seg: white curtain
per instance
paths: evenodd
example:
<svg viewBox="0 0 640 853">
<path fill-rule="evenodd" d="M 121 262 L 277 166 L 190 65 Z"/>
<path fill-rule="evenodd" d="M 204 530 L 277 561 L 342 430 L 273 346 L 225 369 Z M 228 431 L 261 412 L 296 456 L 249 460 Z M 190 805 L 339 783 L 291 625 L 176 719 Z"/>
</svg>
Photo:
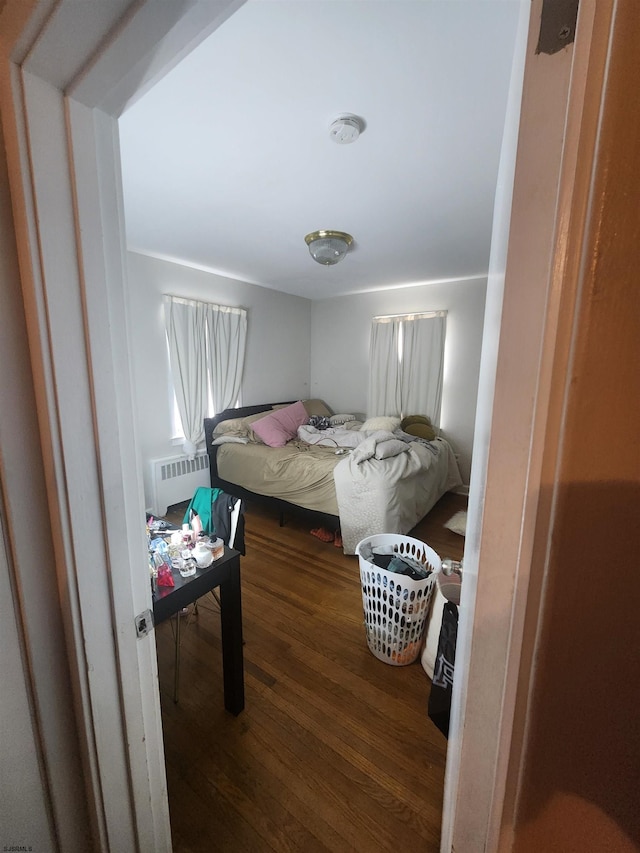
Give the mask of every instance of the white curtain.
<svg viewBox="0 0 640 853">
<path fill-rule="evenodd" d="M 401 394 L 403 415 L 420 414 L 428 415 L 434 426 L 439 426 L 440 420 L 443 380 L 444 348 L 446 328 L 446 316 L 436 316 L 434 317 L 419 317 L 403 322 L 403 331 L 401 381 L 402 387 Z"/>
<path fill-rule="evenodd" d="M 203 421 L 208 409 L 208 388 L 206 354 L 206 327 L 205 308 L 204 303 L 164 296 L 165 321 L 169 348 L 170 366 L 178 408 L 185 437 L 183 448 L 185 453 L 191 457 L 195 454 L 198 443 L 204 439 Z"/>
<path fill-rule="evenodd" d="M 371 328 L 368 412 L 369 417 L 382 416 L 399 416 L 401 412 L 401 383 L 399 353 L 399 341 L 401 322 L 398 318 L 375 318 Z"/>
<path fill-rule="evenodd" d="M 442 395 L 444 352 L 446 328 L 446 312 L 374 318 L 371 330 L 368 415 L 372 417 L 385 415 L 402 416 L 420 414 L 429 416 L 435 426 L 439 426 Z"/>
<path fill-rule="evenodd" d="M 208 338 L 208 361 L 211 396 L 215 413 L 220 412 L 236 403 L 239 396 L 244 363 L 247 325 L 246 310 L 208 305 L 206 315 Z"/>
<path fill-rule="evenodd" d="M 209 398 L 213 403 L 214 413 L 236 404 L 239 396 L 244 362 L 247 322 L 245 309 L 226 307 L 165 295 L 164 300 L 165 318 L 171 371 L 178 409 L 185 437 L 183 448 L 186 455 L 193 456 L 204 437 L 203 420 L 209 413 Z"/>
</svg>

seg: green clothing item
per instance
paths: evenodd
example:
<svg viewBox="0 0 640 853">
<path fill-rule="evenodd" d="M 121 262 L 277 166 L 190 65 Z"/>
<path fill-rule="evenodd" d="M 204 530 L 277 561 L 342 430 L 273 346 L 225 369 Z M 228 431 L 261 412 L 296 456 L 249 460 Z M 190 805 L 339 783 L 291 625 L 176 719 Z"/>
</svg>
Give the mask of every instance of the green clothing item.
<svg viewBox="0 0 640 853">
<path fill-rule="evenodd" d="M 191 524 L 191 513 L 193 512 L 199 516 L 202 526 L 202 530 L 209 536 L 214 535 L 215 532 L 212 521 L 212 506 L 218 495 L 222 493 L 221 489 L 214 489 L 206 487 L 198 487 L 195 492 L 188 506 L 183 520 L 183 524 Z"/>
</svg>

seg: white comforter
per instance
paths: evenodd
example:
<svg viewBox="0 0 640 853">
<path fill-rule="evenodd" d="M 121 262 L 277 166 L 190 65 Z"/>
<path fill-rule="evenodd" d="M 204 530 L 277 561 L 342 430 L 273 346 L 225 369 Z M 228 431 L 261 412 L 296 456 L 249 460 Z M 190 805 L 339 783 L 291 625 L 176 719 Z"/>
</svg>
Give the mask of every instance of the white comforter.
<svg viewBox="0 0 640 853">
<path fill-rule="evenodd" d="M 310 425 L 306 424 L 298 427 L 297 434 L 299 439 L 311 445 L 324 446 L 332 446 L 338 448 L 356 448 L 370 433 L 354 429 L 349 429 L 337 427 L 320 430 Z"/>
<path fill-rule="evenodd" d="M 462 483 L 457 463 L 451 447 L 445 439 L 437 438 L 432 442 L 404 442 L 390 433 L 361 433 L 361 438 L 355 449 L 342 459 L 333 471 L 341 525 L 344 553 L 353 554 L 360 540 L 376 533 L 407 534 L 435 504 L 444 493 Z"/>
<path fill-rule="evenodd" d="M 378 459 L 383 459 L 408 450 L 409 444 L 420 440 L 399 430 L 394 433 L 382 430 L 372 431 L 366 431 L 342 428 L 330 428 L 321 430 L 309 425 L 303 425 L 298 428 L 297 433 L 299 439 L 311 445 L 328 446 L 345 449 L 358 449 L 354 455 L 358 462 L 363 461 L 374 456 Z"/>
<path fill-rule="evenodd" d="M 240 434 L 225 433 L 222 437 L 232 441 L 218 447 L 217 468 L 220 477 L 258 494 L 280 498 L 309 509 L 339 515 L 344 553 L 353 554 L 360 539 L 379 533 L 408 534 L 445 492 L 462 483 L 451 445 L 441 437 L 429 443 L 398 430 L 394 432 L 339 428 L 320 430 L 305 424 L 298 429 L 298 437 L 283 448 L 268 448 Z"/>
</svg>

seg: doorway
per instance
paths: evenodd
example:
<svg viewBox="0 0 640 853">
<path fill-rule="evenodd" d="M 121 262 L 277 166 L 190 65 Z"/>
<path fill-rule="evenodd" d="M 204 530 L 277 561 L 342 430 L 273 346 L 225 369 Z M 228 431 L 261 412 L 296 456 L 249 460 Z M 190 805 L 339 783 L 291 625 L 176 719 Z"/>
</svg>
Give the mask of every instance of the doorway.
<svg viewBox="0 0 640 853">
<path fill-rule="evenodd" d="M 52 84 L 63 85 L 59 78 L 42 85 L 30 68 L 23 69 L 24 95 L 31 152 L 30 177 L 38 204 L 39 253 L 25 235 L 22 246 L 34 263 L 30 274 L 22 273 L 26 291 L 32 295 L 41 328 L 32 330 L 35 342 L 45 339 L 52 353 L 39 356 L 53 374 L 45 377 L 39 403 L 48 414 L 51 437 L 50 456 L 66 479 L 57 481 L 62 534 L 57 544 L 59 564 L 75 567 L 80 556 L 90 568 L 78 589 L 78 598 L 87 612 L 101 612 L 91 606 L 112 600 L 114 618 L 99 617 L 94 636 L 82 635 L 102 667 L 107 666 L 115 684 L 114 699 L 105 696 L 104 718 L 87 726 L 97 773 L 104 773 L 105 833 L 121 838 L 122 814 L 134 810 L 139 833 L 146 819 L 155 849 L 163 849 L 162 790 L 152 794 L 151 803 L 159 806 L 155 817 L 148 814 L 150 754 L 146 746 L 139 763 L 124 751 L 117 769 L 107 753 L 104 735 L 117 720 L 131 733 L 137 726 L 151 744 L 154 728 L 157 736 L 157 706 L 150 697 L 153 690 L 153 668 L 147 646 L 131 644 L 126 629 L 138 605 L 148 599 L 141 590 L 131 589 L 131 579 L 116 568 L 141 559 L 145 545 L 129 518 L 135 518 L 140 502 L 133 441 L 126 434 L 127 396 L 126 336 L 118 337 L 127 324 L 122 291 L 118 286 L 104 290 L 106 280 L 122 280 L 121 234 L 114 226 L 113 211 L 120 208 L 116 192 L 106 192 L 118 170 L 113 145 L 113 120 L 103 111 L 109 99 L 92 74 L 85 75 L 65 104 L 59 88 L 50 92 Z M 76 175 L 86 179 L 77 181 L 75 198 L 64 183 L 67 168 L 60 168 L 57 187 L 50 182 L 52 160 L 67 165 L 65 118 L 69 118 Z M 115 527 L 126 532 L 121 543 L 109 542 L 111 563 L 92 565 L 96 532 Z M 83 291 L 74 252 L 75 224 L 74 202 L 86 229 L 82 235 Z M 99 685 L 89 676 L 86 681 L 85 716 L 99 709 Z M 47 205 L 48 191 L 65 200 L 64 210 L 57 209 L 58 222 L 46 219 L 54 213 Z M 122 794 L 129 804 L 121 810 L 117 792 L 109 803 L 112 779 L 123 778 Z M 104 252 L 91 253 L 89 244 L 102 231 Z M 87 425 L 87 443 L 77 441 L 78 423 Z M 101 445 L 97 449 L 92 426 L 99 419 Z M 20 164 L 20 144 L 15 142 L 14 163 Z M 104 381 L 98 384 L 88 380 L 93 370 Z M 101 330 L 105 315 L 111 317 L 112 327 Z M 56 384 L 66 374 L 80 381 Z M 203 23 L 192 21 L 192 33 L 199 33 Z M 111 744 L 124 742 L 121 727 Z M 60 284 L 72 282 L 73 298 Z M 61 257 L 61 236 L 70 241 Z M 25 219 L 34 223 L 33 211 L 25 210 Z M 138 707 L 122 713 L 121 703 Z M 147 708 L 156 708 L 155 716 L 145 717 Z M 87 341 L 91 340 L 91 365 L 88 361 Z M 16 194 L 24 194 L 14 176 Z M 40 262 L 46 275 L 39 281 Z M 96 590 L 89 589 L 91 580 L 97 580 Z M 143 69 L 137 68 L 137 79 L 144 77 Z M 96 150 L 103 156 L 92 162 Z M 158 39 L 156 27 L 149 38 Z M 125 339 L 123 351 L 117 346 Z"/>
</svg>

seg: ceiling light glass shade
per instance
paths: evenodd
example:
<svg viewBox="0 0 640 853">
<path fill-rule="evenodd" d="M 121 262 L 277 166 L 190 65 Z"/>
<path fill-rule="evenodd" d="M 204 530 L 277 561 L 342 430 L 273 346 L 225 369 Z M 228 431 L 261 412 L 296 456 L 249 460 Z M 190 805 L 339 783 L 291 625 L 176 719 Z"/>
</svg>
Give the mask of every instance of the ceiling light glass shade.
<svg viewBox="0 0 640 853">
<path fill-rule="evenodd" d="M 310 255 L 319 263 L 325 265 L 332 265 L 338 263 L 346 254 L 353 241 L 352 236 L 344 232 L 328 230 L 321 230 L 305 235 L 305 241 L 309 247 Z"/>
</svg>

